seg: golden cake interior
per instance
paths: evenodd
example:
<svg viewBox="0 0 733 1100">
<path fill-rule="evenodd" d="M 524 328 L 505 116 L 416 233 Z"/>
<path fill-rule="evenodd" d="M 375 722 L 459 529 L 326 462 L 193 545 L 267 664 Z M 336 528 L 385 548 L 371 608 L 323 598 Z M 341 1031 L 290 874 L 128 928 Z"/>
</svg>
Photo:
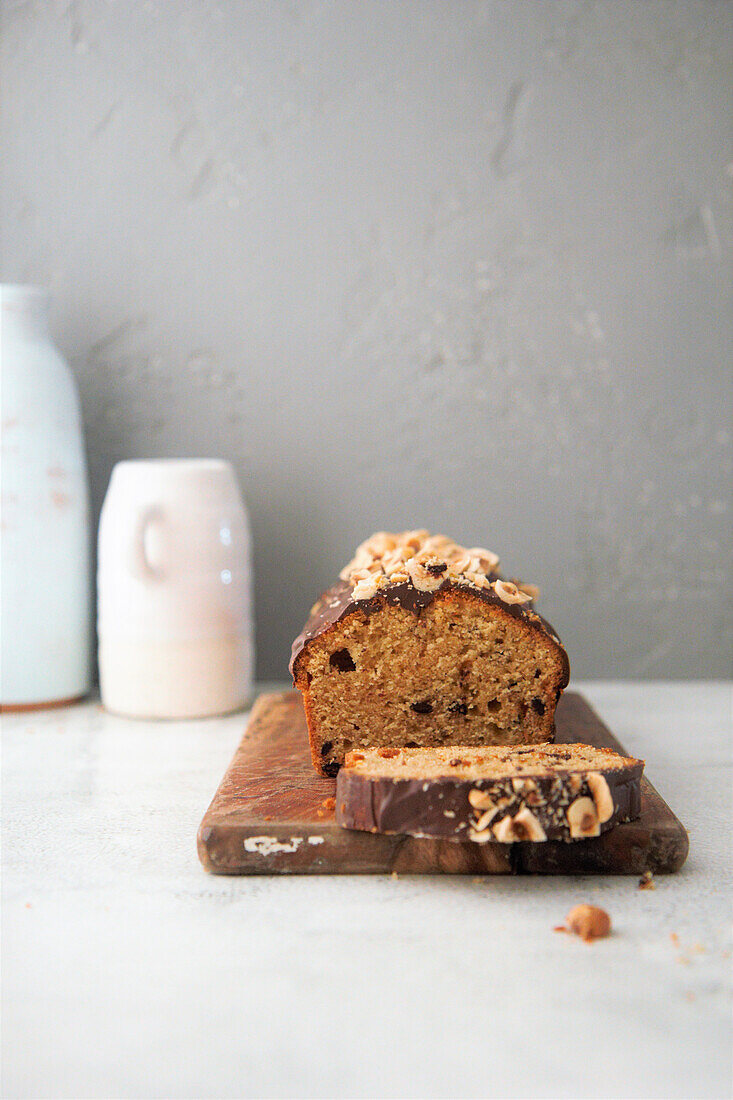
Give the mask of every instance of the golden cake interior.
<svg viewBox="0 0 733 1100">
<path fill-rule="evenodd" d="M 538 743 L 553 740 L 555 703 L 564 679 L 563 652 L 544 634 L 497 606 L 486 604 L 468 590 L 441 591 L 419 613 L 385 602 L 381 609 L 370 614 L 358 609 L 310 643 L 298 667 L 297 684 L 302 691 L 311 730 L 317 731 L 313 746 L 314 764 L 326 774 L 334 774 L 348 750 L 377 744 L 391 747 Z"/>
<path fill-rule="evenodd" d="M 436 748 L 401 749 L 380 747 L 352 751 L 346 756 L 346 766 L 350 771 L 373 778 L 416 779 L 494 780 L 519 776 L 530 778 L 572 772 L 578 774 L 624 768 L 639 762 L 607 748 L 597 748 L 583 744 L 542 744 L 522 747 L 496 746 L 477 749 L 472 746 L 458 745 Z"/>
</svg>

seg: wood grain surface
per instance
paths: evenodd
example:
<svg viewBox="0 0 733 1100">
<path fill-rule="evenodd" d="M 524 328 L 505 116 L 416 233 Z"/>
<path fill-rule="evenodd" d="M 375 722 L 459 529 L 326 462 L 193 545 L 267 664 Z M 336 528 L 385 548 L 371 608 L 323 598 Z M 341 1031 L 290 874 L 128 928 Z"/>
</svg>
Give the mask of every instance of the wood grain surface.
<svg viewBox="0 0 733 1100">
<path fill-rule="evenodd" d="M 199 858 L 206 870 L 216 874 L 363 874 L 376 873 L 519 874 L 614 874 L 671 873 L 682 867 L 688 852 L 687 832 L 646 778 L 642 778 L 642 811 L 639 820 L 617 826 L 601 837 L 573 842 L 482 844 L 366 833 L 339 828 L 334 821 L 335 780 L 317 776 L 310 761 L 306 723 L 299 695 L 295 692 L 260 695 L 254 706 L 244 735 L 197 833 Z M 561 699 L 556 714 L 557 742 L 582 742 L 600 747 L 626 752 L 580 694 L 568 691 Z"/>
</svg>

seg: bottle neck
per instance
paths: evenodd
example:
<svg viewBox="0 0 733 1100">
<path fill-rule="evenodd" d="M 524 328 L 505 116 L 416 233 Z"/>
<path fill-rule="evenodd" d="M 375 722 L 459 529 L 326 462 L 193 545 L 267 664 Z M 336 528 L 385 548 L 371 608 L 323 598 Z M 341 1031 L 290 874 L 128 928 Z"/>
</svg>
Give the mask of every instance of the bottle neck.
<svg viewBox="0 0 733 1100">
<path fill-rule="evenodd" d="M 3 337 L 14 336 L 33 337 L 37 339 L 46 338 L 48 334 L 50 295 L 46 289 L 31 286 L 0 284 L 0 327 Z"/>
</svg>

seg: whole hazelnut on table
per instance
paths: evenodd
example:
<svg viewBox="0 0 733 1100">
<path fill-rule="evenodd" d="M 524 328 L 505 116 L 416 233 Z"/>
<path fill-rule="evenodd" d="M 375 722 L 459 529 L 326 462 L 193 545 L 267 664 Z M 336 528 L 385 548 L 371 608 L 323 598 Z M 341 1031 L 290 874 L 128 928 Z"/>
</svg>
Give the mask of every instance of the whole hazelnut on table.
<svg viewBox="0 0 733 1100">
<path fill-rule="evenodd" d="M 586 942 L 605 937 L 609 935 L 611 930 L 611 924 L 609 916 L 603 909 L 587 904 L 576 905 L 568 914 L 566 920 L 569 931 L 579 936 Z"/>
</svg>

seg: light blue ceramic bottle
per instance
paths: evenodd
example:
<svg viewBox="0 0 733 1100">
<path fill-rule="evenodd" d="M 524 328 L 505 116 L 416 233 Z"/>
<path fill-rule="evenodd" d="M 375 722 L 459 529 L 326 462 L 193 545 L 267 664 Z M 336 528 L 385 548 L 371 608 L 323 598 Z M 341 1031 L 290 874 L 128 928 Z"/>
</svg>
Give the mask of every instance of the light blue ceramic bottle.
<svg viewBox="0 0 733 1100">
<path fill-rule="evenodd" d="M 3 708 L 42 706 L 76 699 L 89 691 L 91 678 L 90 649 L 90 543 L 88 481 L 78 394 L 71 371 L 51 341 L 48 329 L 49 293 L 36 287 L 1 285 L 0 290 L 0 387 L 2 463 L 0 474 L 2 492 L 1 515 L 0 633 L 1 637 L 0 698 Z"/>
</svg>

